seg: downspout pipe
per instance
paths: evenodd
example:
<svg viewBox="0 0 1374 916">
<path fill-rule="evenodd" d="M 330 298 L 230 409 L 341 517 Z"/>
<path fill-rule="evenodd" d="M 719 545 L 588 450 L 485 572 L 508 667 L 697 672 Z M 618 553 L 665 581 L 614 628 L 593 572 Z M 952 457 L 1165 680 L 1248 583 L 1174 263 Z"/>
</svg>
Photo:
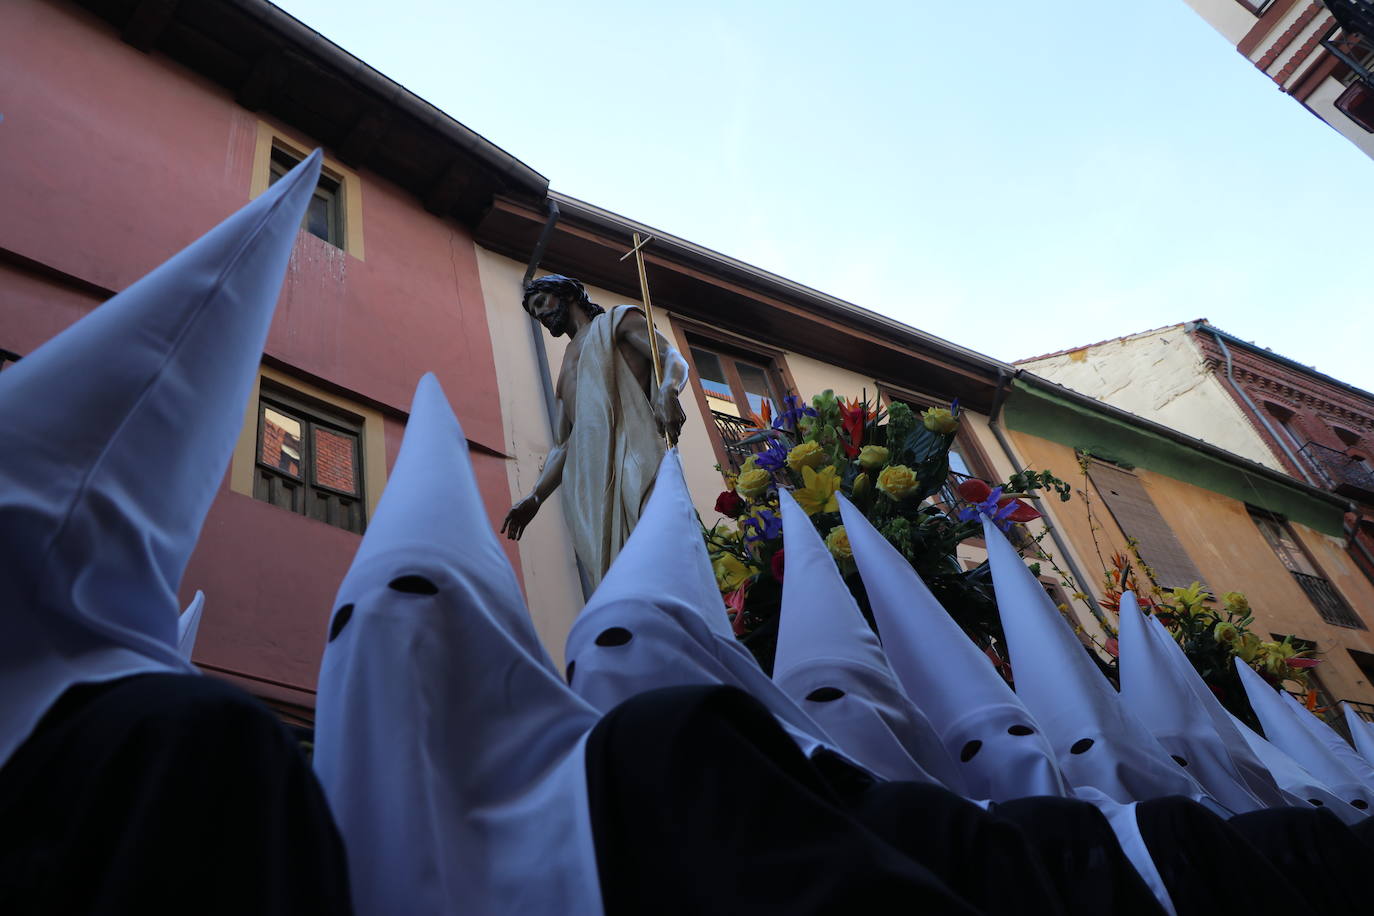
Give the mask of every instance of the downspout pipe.
<svg viewBox="0 0 1374 916">
<path fill-rule="evenodd" d="M 1246 405 L 1254 416 L 1258 418 L 1273 440 L 1277 442 L 1284 454 L 1297 469 L 1309 485 L 1321 487 L 1308 472 L 1304 464 L 1292 450 L 1281 433 L 1275 429 L 1266 416 L 1234 379 L 1233 362 L 1230 350 L 1225 341 L 1210 325 L 1199 322 L 1192 325 L 1194 330 L 1206 330 L 1218 345 L 1225 360 L 1225 374 L 1228 385 Z"/>
<path fill-rule="evenodd" d="M 543 327 L 531 314 L 529 320 L 532 342 L 539 374 L 551 442 L 557 443 L 557 399 L 548 358 Z M 531 256 L 521 283 L 521 296 L 537 270 L 550 241 L 560 216 L 560 209 L 556 200 L 549 198 L 547 202 L 547 218 Z M 588 600 L 593 590 L 589 576 L 584 565 L 574 550 L 574 560 L 584 601 Z"/>
<path fill-rule="evenodd" d="M 1064 560 L 1080 589 L 1089 594 L 1090 583 L 1095 580 L 1087 578 L 1078 566 L 1068 545 L 1060 531 L 1053 523 L 1041 498 L 1033 494 L 1028 497 L 1041 516 L 1041 520 L 1059 554 Z M 988 420 L 989 427 L 1006 457 L 1015 469 L 1021 469 L 1022 465 L 999 423 L 1000 411 L 1008 393 L 1008 384 L 1014 376 L 1001 369 L 998 374 L 998 382 Z M 1106 627 L 1106 622 L 1090 597 L 1089 607 L 1098 623 Z"/>
</svg>

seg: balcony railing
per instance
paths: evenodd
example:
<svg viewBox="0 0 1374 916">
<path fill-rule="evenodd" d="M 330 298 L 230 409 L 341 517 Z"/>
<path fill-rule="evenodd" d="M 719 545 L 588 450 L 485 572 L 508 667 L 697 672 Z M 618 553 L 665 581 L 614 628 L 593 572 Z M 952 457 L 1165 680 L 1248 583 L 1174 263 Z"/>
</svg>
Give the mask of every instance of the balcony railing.
<svg viewBox="0 0 1374 916">
<path fill-rule="evenodd" d="M 742 440 L 753 434 L 755 428 L 750 420 L 718 411 L 712 409 L 711 413 L 720 436 L 727 456 L 728 470 L 737 472 L 741 466 L 758 448 L 754 446 L 739 444 Z"/>
<path fill-rule="evenodd" d="M 1363 460 L 1348 455 L 1340 451 L 1308 441 L 1298 452 L 1323 475 L 1328 487 L 1338 494 L 1357 500 L 1374 501 L 1374 473 Z"/>
<path fill-rule="evenodd" d="M 1328 580 L 1321 577 L 1293 571 L 1292 575 L 1315 606 L 1323 620 L 1334 625 L 1359 629 L 1366 629 L 1365 625 L 1355 613 L 1343 597 Z"/>
</svg>

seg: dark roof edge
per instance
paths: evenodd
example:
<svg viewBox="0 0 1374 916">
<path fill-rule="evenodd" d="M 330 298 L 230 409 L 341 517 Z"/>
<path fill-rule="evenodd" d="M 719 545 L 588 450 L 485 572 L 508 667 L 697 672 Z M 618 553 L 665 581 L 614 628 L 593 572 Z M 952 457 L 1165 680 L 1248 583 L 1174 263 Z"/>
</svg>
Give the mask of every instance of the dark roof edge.
<svg viewBox="0 0 1374 916">
<path fill-rule="evenodd" d="M 1072 401 L 1084 407 L 1198 451 L 1235 466 L 1247 472 L 1264 478 L 1335 506 L 1348 510 L 1353 506 L 1349 501 L 1333 493 L 1306 483 L 1281 472 L 1156 422 L 1083 394 L 1039 376 L 1025 369 L 1016 369 L 1016 379 L 1066 400 Z"/>
<path fill-rule="evenodd" d="M 345 50 L 267 0 L 229 0 L 237 7 L 289 41 L 318 55 L 331 66 L 407 114 L 435 130 L 444 137 L 471 153 L 516 186 L 541 197 L 547 192 L 549 182 L 547 178 L 509 153 Z"/>
<path fill-rule="evenodd" d="M 1218 328 L 1203 318 L 1199 321 L 1187 322 L 1187 331 L 1203 330 L 1207 333 L 1222 338 L 1228 343 L 1259 355 L 1340 389 L 1374 402 L 1374 393 L 1342 381 L 1304 364 L 1260 346 L 1252 342 L 1244 340 Z"/>
<path fill-rule="evenodd" d="M 565 218 L 572 217 L 599 227 L 621 231 L 638 231 L 641 235 L 654 237 L 654 248 L 683 258 L 706 262 L 719 271 L 782 297 L 803 301 L 833 315 L 859 321 L 877 327 L 928 350 L 934 350 L 988 372 L 993 378 L 999 373 L 1011 374 L 1016 369 L 1012 365 L 969 349 L 891 318 L 686 240 L 669 234 L 597 206 L 551 190 L 548 196 L 557 202 Z"/>
</svg>

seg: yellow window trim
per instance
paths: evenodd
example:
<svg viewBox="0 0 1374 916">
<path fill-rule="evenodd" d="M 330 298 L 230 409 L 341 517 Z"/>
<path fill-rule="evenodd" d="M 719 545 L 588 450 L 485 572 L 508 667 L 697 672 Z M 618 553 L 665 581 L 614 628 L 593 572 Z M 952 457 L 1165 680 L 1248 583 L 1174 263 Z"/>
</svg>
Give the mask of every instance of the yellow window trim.
<svg viewBox="0 0 1374 916">
<path fill-rule="evenodd" d="M 344 251 L 360 260 L 364 260 L 361 180 L 357 174 L 327 156 L 323 161 L 322 172 L 341 184 L 343 200 L 343 219 Z M 315 146 L 291 136 L 259 119 L 249 198 L 255 198 L 270 186 L 271 151 L 274 145 L 304 159 Z"/>
<path fill-rule="evenodd" d="M 363 419 L 363 486 L 368 519 L 372 518 L 386 482 L 386 458 L 384 420 L 379 412 L 330 393 L 270 367 L 262 366 L 253 386 L 244 422 L 231 462 L 230 489 L 243 495 L 253 497 L 257 445 L 258 415 L 262 379 L 266 379 L 288 390 L 335 407 L 344 412 Z"/>
</svg>

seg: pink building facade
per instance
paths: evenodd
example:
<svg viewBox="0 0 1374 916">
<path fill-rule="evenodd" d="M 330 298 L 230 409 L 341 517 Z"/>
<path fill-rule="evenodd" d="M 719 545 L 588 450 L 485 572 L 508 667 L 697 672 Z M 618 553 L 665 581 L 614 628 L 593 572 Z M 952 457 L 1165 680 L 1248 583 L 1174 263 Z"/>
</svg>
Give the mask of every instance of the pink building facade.
<svg viewBox="0 0 1374 916">
<path fill-rule="evenodd" d="M 238 682 L 291 716 L 309 719 L 331 603 L 395 457 L 414 385 L 426 370 L 437 373 L 465 428 L 483 495 L 494 511 L 508 505 L 500 394 L 470 225 L 496 191 L 543 195 L 547 181 L 265 3 L 129 4 L 11 0 L 0 13 L 0 52 L 6 86 L 0 122 L 0 351 L 0 363 L 31 351 L 186 245 L 261 191 L 293 156 L 324 146 L 328 163 L 311 221 L 299 234 L 263 361 L 260 391 L 247 410 L 241 442 L 183 582 L 184 602 L 201 588 L 208 596 L 194 660 L 206 670 Z"/>
</svg>

